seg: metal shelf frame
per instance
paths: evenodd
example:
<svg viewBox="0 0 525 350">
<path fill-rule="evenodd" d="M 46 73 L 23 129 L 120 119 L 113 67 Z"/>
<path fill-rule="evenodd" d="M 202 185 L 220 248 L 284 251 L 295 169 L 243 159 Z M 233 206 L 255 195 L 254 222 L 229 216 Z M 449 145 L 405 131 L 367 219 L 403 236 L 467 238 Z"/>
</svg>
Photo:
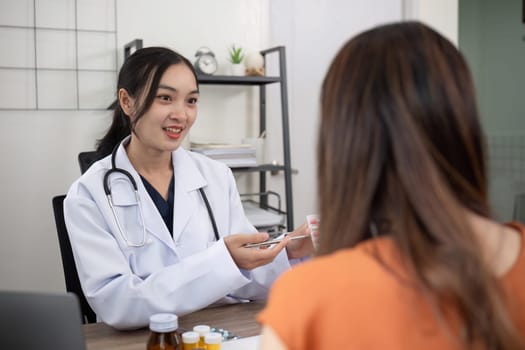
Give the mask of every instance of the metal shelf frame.
<svg viewBox="0 0 525 350">
<path fill-rule="evenodd" d="M 286 224 L 288 230 L 293 230 L 294 226 L 293 219 L 292 169 L 291 160 L 289 114 L 288 109 L 288 95 L 285 46 L 279 46 L 260 51 L 266 64 L 267 55 L 273 54 L 277 54 L 279 59 L 279 75 L 274 77 L 230 76 L 216 76 L 212 75 L 206 76 L 202 75 L 198 76 L 199 84 L 206 85 L 234 85 L 259 86 L 259 135 L 266 131 L 266 85 L 278 83 L 280 87 L 283 154 L 284 165 L 280 166 L 268 164 L 247 168 L 232 168 L 232 171 L 241 172 L 259 172 L 259 191 L 262 193 L 267 192 L 267 187 L 266 178 L 267 172 L 274 171 L 283 171 L 285 184 Z M 260 196 L 260 204 L 263 208 L 268 206 L 267 199 L 265 196 Z"/>
</svg>

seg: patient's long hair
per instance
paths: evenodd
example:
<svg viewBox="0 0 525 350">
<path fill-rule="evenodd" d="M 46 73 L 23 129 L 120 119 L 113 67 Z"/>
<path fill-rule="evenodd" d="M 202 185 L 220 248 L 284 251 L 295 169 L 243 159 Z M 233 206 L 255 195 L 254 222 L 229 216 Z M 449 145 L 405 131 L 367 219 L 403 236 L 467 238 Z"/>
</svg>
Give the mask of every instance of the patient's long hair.
<svg viewBox="0 0 525 350">
<path fill-rule="evenodd" d="M 476 344 L 486 349 L 517 349 L 522 343 L 507 312 L 501 286 L 482 258 L 481 250 L 464 213 L 468 210 L 489 218 L 483 136 L 479 122 L 472 79 L 464 58 L 450 42 L 429 27 L 417 22 L 404 22 L 377 27 L 352 38 L 336 55 L 324 80 L 321 96 L 321 117 L 318 150 L 318 190 L 321 218 L 319 255 L 327 254 L 345 247 L 352 247 L 370 237 L 369 228 L 371 223 L 386 222 L 386 228 L 410 268 L 414 271 L 419 287 L 432 296 L 438 311 L 445 304 L 453 307 L 465 327 L 462 342 L 467 349 Z"/>
</svg>

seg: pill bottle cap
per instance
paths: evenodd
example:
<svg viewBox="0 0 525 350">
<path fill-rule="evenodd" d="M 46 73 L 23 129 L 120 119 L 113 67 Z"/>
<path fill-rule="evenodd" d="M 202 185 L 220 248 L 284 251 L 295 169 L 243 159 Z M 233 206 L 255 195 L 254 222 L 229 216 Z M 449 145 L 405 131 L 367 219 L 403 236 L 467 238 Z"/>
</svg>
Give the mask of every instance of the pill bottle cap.
<svg viewBox="0 0 525 350">
<path fill-rule="evenodd" d="M 206 325 L 198 325 L 193 327 L 193 331 L 197 332 L 200 336 L 204 336 L 206 334 L 210 332 L 210 326 Z"/>
<path fill-rule="evenodd" d="M 219 333 L 215 332 L 211 332 L 205 335 L 205 343 L 208 344 L 220 344 L 222 340 L 222 335 Z"/>
<path fill-rule="evenodd" d="M 199 335 L 197 332 L 191 331 L 187 331 L 189 332 L 184 332 L 182 335 L 182 339 L 183 343 L 190 344 L 197 343 L 199 340 Z"/>
<path fill-rule="evenodd" d="M 159 332 L 159 333 L 175 331 L 178 327 L 178 318 L 176 315 L 167 313 L 158 313 L 160 314 L 155 314 L 150 317 L 150 322 L 149 327 L 151 331 Z"/>
</svg>

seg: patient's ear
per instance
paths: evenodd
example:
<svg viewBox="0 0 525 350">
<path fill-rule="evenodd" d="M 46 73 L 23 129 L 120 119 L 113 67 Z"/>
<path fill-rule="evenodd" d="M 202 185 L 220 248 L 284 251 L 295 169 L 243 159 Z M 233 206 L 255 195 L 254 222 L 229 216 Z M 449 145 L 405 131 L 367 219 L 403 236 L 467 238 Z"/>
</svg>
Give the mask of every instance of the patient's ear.
<svg viewBox="0 0 525 350">
<path fill-rule="evenodd" d="M 134 100 L 124 88 L 120 88 L 118 92 L 118 101 L 120 105 L 121 108 L 126 115 L 130 117 L 133 115 L 134 109 Z"/>
</svg>

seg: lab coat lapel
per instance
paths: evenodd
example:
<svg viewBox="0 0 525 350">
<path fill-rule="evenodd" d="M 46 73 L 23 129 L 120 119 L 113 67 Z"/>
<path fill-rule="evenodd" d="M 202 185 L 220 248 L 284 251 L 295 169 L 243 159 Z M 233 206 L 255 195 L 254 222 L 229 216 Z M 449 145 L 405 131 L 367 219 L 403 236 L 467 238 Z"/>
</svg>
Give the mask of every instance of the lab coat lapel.
<svg viewBox="0 0 525 350">
<path fill-rule="evenodd" d="M 174 243 L 170 233 L 167 228 L 162 217 L 142 182 L 140 176 L 136 171 L 129 160 L 122 144 L 117 152 L 117 159 L 116 166 L 128 171 L 136 181 L 141 202 L 146 229 L 148 232 L 155 236 L 173 250 L 174 250 Z"/>
<path fill-rule="evenodd" d="M 175 180 L 174 219 L 173 238 L 176 242 L 186 226 L 192 215 L 195 215 L 200 197 L 198 189 L 206 185 L 206 181 L 187 150 L 180 148 L 173 153 L 173 164 Z"/>
</svg>

